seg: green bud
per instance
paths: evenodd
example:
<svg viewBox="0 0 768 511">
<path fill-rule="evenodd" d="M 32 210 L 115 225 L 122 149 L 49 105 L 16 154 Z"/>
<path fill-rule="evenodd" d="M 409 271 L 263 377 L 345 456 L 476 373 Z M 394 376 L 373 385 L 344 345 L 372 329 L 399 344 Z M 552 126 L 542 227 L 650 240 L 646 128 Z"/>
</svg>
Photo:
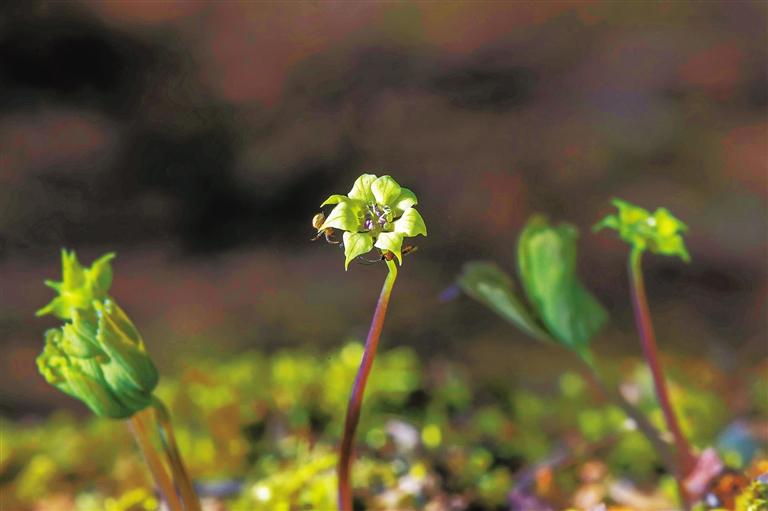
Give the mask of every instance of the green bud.
<svg viewBox="0 0 768 511">
<path fill-rule="evenodd" d="M 664 208 L 659 208 L 652 214 L 647 210 L 619 199 L 615 199 L 611 202 L 618 208 L 617 214 L 608 215 L 593 227 L 594 232 L 606 228 L 617 230 L 620 237 L 636 249 L 641 250 L 649 249 L 652 253 L 671 256 L 677 256 L 686 262 L 690 262 L 690 256 L 685 246 L 682 235 L 687 230 L 687 226 Z"/>
<path fill-rule="evenodd" d="M 420 214 L 414 207 L 418 202 L 416 195 L 410 190 L 402 187 L 390 176 L 378 176 L 371 174 L 363 174 L 355 182 L 348 195 L 331 195 L 321 206 L 334 205 L 333 209 L 318 228 L 318 233 L 331 229 L 344 230 L 343 239 L 346 270 L 353 259 L 367 253 L 375 247 L 380 249 L 383 256 L 390 252 L 402 265 L 402 250 L 404 237 L 427 236 L 427 229 L 424 221 Z"/>
<path fill-rule="evenodd" d="M 140 334 L 126 314 L 107 294 L 112 281 L 111 259 L 115 256 L 111 253 L 99 259 L 88 269 L 79 266 L 74 252 L 62 251 L 63 281 L 51 286 L 61 294 L 37 314 L 51 313 L 65 320 L 61 327 L 47 331 L 44 350 L 37 358 L 38 369 L 48 382 L 67 394 L 84 402 L 96 415 L 114 418 L 126 418 L 149 405 L 152 399 L 152 393 L 158 381 L 158 373 L 147 353 Z"/>
</svg>

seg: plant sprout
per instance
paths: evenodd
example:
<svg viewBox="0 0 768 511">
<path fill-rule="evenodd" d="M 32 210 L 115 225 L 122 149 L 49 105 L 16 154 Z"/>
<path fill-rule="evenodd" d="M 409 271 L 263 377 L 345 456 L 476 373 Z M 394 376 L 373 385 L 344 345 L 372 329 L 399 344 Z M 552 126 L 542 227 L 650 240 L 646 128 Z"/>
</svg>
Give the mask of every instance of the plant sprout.
<svg viewBox="0 0 768 511">
<path fill-rule="evenodd" d="M 678 257 L 688 263 L 690 258 L 681 234 L 687 230 L 687 226 L 664 208 L 659 208 L 652 214 L 647 210 L 615 198 L 612 202 L 618 209 L 617 214 L 608 215 L 594 226 L 595 232 L 607 227 L 618 231 L 620 237 L 632 246 L 628 266 L 635 319 L 645 358 L 651 372 L 657 397 L 664 416 L 667 427 L 674 438 L 677 454 L 677 476 L 679 483 L 692 470 L 696 461 L 691 448 L 683 433 L 673 408 L 662 368 L 646 295 L 642 270 L 642 256 L 646 249 L 656 254 Z"/>
<path fill-rule="evenodd" d="M 108 292 L 112 282 L 111 260 L 116 256 L 112 252 L 97 259 L 88 269 L 81 266 L 74 252 L 62 251 L 62 282 L 46 281 L 46 285 L 59 293 L 50 303 L 37 312 L 38 317 L 50 313 L 65 322 L 61 327 L 48 330 L 45 335 L 45 346 L 37 361 L 38 369 L 47 382 L 69 395 L 84 402 L 97 416 L 115 419 L 128 419 L 133 433 L 155 479 L 172 511 L 200 511 L 200 506 L 176 445 L 168 413 L 163 403 L 152 394 L 158 382 L 158 373 L 146 350 L 142 337 L 130 319 Z M 154 408 L 161 438 L 173 476 L 173 482 L 153 447 L 147 423 L 152 418 L 146 413 L 149 408 Z M 184 507 L 174 487 L 174 481 L 178 486 L 185 503 Z"/>
<path fill-rule="evenodd" d="M 319 235 L 326 234 L 326 239 L 333 228 L 343 231 L 343 243 L 346 271 L 350 262 L 376 248 L 380 250 L 382 260 L 386 262 L 388 273 L 381 291 L 367 337 L 363 356 L 352 389 L 348 404 L 338 463 L 338 506 L 341 511 L 353 511 L 352 492 L 350 480 L 354 437 L 359 420 L 362 401 L 367 380 L 372 367 L 392 290 L 398 272 L 394 258 L 402 265 L 403 243 L 405 238 L 428 234 L 423 218 L 414 207 L 419 201 L 411 190 L 401 187 L 392 177 L 363 174 L 356 180 L 348 195 L 332 195 L 320 205 L 336 205 L 320 225 L 315 225 Z"/>
</svg>

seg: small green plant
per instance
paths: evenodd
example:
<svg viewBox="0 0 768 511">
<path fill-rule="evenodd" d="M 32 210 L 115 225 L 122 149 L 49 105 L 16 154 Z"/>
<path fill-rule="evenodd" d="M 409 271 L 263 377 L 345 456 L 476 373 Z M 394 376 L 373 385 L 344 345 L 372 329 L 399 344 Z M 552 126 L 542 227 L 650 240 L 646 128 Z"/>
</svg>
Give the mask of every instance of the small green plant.
<svg viewBox="0 0 768 511">
<path fill-rule="evenodd" d="M 128 419 L 132 430 L 154 477 L 172 511 L 199 511 L 200 506 L 178 450 L 168 412 L 164 405 L 153 393 L 158 381 L 158 373 L 146 350 L 142 337 L 127 315 L 108 293 L 113 277 L 111 262 L 115 255 L 111 253 L 98 258 L 88 269 L 81 266 L 74 252 L 62 251 L 62 282 L 46 281 L 45 284 L 59 293 L 50 303 L 37 312 L 38 316 L 52 314 L 65 322 L 61 327 L 48 330 L 45 335 L 45 346 L 37 361 L 38 369 L 47 382 L 69 395 L 84 402 L 97 416 L 115 419 Z M 152 444 L 148 423 L 151 419 L 148 409 L 154 409 L 159 432 L 173 476 L 173 482 Z M 178 485 L 184 504 L 180 500 L 173 483 Z"/>
<path fill-rule="evenodd" d="M 676 472 L 679 484 L 683 488 L 681 480 L 695 467 L 696 460 L 691 447 L 684 435 L 672 405 L 662 367 L 646 295 L 642 269 L 642 256 L 646 250 L 656 254 L 678 257 L 688 263 L 690 258 L 681 234 L 687 230 L 687 226 L 664 208 L 659 208 L 652 214 L 647 210 L 615 198 L 612 203 L 618 210 L 617 214 L 608 215 L 594 226 L 595 231 L 607 228 L 618 231 L 620 238 L 632 246 L 629 256 L 628 268 L 635 319 L 645 359 L 652 375 L 656 394 L 668 429 L 674 438 L 676 449 Z"/>
<path fill-rule="evenodd" d="M 666 464 L 671 465 L 669 451 L 659 432 L 641 412 L 620 394 L 609 387 L 595 362 L 595 356 L 590 345 L 596 334 L 602 329 L 608 317 L 604 308 L 580 281 L 576 272 L 578 231 L 575 226 L 564 223 L 553 227 L 544 216 L 534 215 L 526 224 L 518 239 L 517 254 L 517 270 L 526 300 L 516 292 L 512 277 L 491 262 L 470 262 L 465 265 L 458 282 L 462 289 L 471 297 L 482 303 L 535 339 L 563 346 L 575 354 L 603 394 L 621 408 L 654 447 Z"/>
<path fill-rule="evenodd" d="M 365 349 L 349 400 L 338 461 L 338 506 L 341 511 L 352 511 L 353 507 L 350 479 L 354 438 L 359 419 L 366 383 L 372 367 L 392 291 L 398 272 L 394 258 L 402 265 L 403 245 L 404 238 L 428 234 L 423 218 L 414 207 L 419 201 L 411 190 L 401 187 L 392 177 L 363 174 L 356 180 L 348 195 L 331 195 L 320 206 L 335 205 L 327 217 L 318 216 L 313 223 L 318 230 L 318 236 L 325 234 L 327 240 L 335 228 L 342 231 L 346 271 L 350 262 L 370 252 L 375 246 L 389 269 L 379 297 L 365 345 Z"/>
</svg>

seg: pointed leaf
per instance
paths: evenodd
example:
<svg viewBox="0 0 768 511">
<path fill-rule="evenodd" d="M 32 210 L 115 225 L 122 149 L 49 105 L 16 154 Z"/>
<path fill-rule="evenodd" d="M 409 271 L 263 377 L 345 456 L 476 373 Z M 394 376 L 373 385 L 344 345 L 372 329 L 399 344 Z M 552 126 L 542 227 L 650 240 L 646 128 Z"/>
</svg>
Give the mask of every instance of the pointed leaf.
<svg viewBox="0 0 768 511">
<path fill-rule="evenodd" d="M 397 219 L 394 223 L 395 232 L 401 233 L 408 237 L 413 237 L 419 235 L 427 236 L 427 230 L 424 221 L 417 209 L 409 208 L 403 214 L 401 218 Z"/>
<path fill-rule="evenodd" d="M 402 264 L 402 255 L 401 250 L 404 237 L 402 233 L 392 232 L 386 232 L 379 234 L 379 235 L 374 246 L 383 250 L 389 250 L 395 255 L 401 266 Z"/>
<path fill-rule="evenodd" d="M 350 262 L 358 256 L 368 253 L 373 247 L 373 240 L 371 234 L 367 233 L 356 233 L 344 232 L 343 236 L 343 240 L 345 255 L 345 270 L 347 270 Z"/>
<path fill-rule="evenodd" d="M 471 297 L 485 305 L 505 319 L 536 339 L 548 341 L 553 341 L 545 330 L 539 325 L 515 292 L 512 280 L 510 276 L 493 263 L 485 262 L 471 262 L 464 265 L 463 271 L 458 282 L 462 289 Z"/>
</svg>

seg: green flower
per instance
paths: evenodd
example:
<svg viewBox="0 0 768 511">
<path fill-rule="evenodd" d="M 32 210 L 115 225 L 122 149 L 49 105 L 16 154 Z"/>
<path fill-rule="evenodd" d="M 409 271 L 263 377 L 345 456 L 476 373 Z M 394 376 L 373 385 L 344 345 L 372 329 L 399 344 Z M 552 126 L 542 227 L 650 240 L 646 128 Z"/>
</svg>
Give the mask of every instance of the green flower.
<svg viewBox="0 0 768 511">
<path fill-rule="evenodd" d="M 675 217 L 666 208 L 658 208 L 653 214 L 642 208 L 615 198 L 612 202 L 618 209 L 618 214 L 608 215 L 593 227 L 594 232 L 606 228 L 610 228 L 618 231 L 621 238 L 640 251 L 647 249 L 653 253 L 679 257 L 686 262 L 690 262 L 690 257 L 681 234 L 688 229 L 684 223 Z"/>
<path fill-rule="evenodd" d="M 411 190 L 402 187 L 390 176 L 378 177 L 372 174 L 363 174 L 357 179 L 348 195 L 331 195 L 321 206 L 336 205 L 319 228 L 318 233 L 330 228 L 344 231 L 343 242 L 345 253 L 345 270 L 354 258 L 367 253 L 375 247 L 380 249 L 383 255 L 390 251 L 402 265 L 402 246 L 404 238 L 428 234 L 423 218 L 414 207 L 419 202 Z"/>
<path fill-rule="evenodd" d="M 66 321 L 61 327 L 48 330 L 45 335 L 45 345 L 43 351 L 37 358 L 38 369 L 47 382 L 69 395 L 86 403 L 93 412 L 100 416 L 115 418 L 125 418 L 151 404 L 153 391 L 158 381 L 157 371 L 147 353 L 141 336 L 131 321 L 114 300 L 107 295 L 112 279 L 111 260 L 115 254 L 108 254 L 99 259 L 89 268 L 82 268 L 73 252 L 62 251 L 63 282 L 45 282 L 60 293 L 50 304 L 38 311 L 38 315 L 50 313 Z"/>
</svg>

